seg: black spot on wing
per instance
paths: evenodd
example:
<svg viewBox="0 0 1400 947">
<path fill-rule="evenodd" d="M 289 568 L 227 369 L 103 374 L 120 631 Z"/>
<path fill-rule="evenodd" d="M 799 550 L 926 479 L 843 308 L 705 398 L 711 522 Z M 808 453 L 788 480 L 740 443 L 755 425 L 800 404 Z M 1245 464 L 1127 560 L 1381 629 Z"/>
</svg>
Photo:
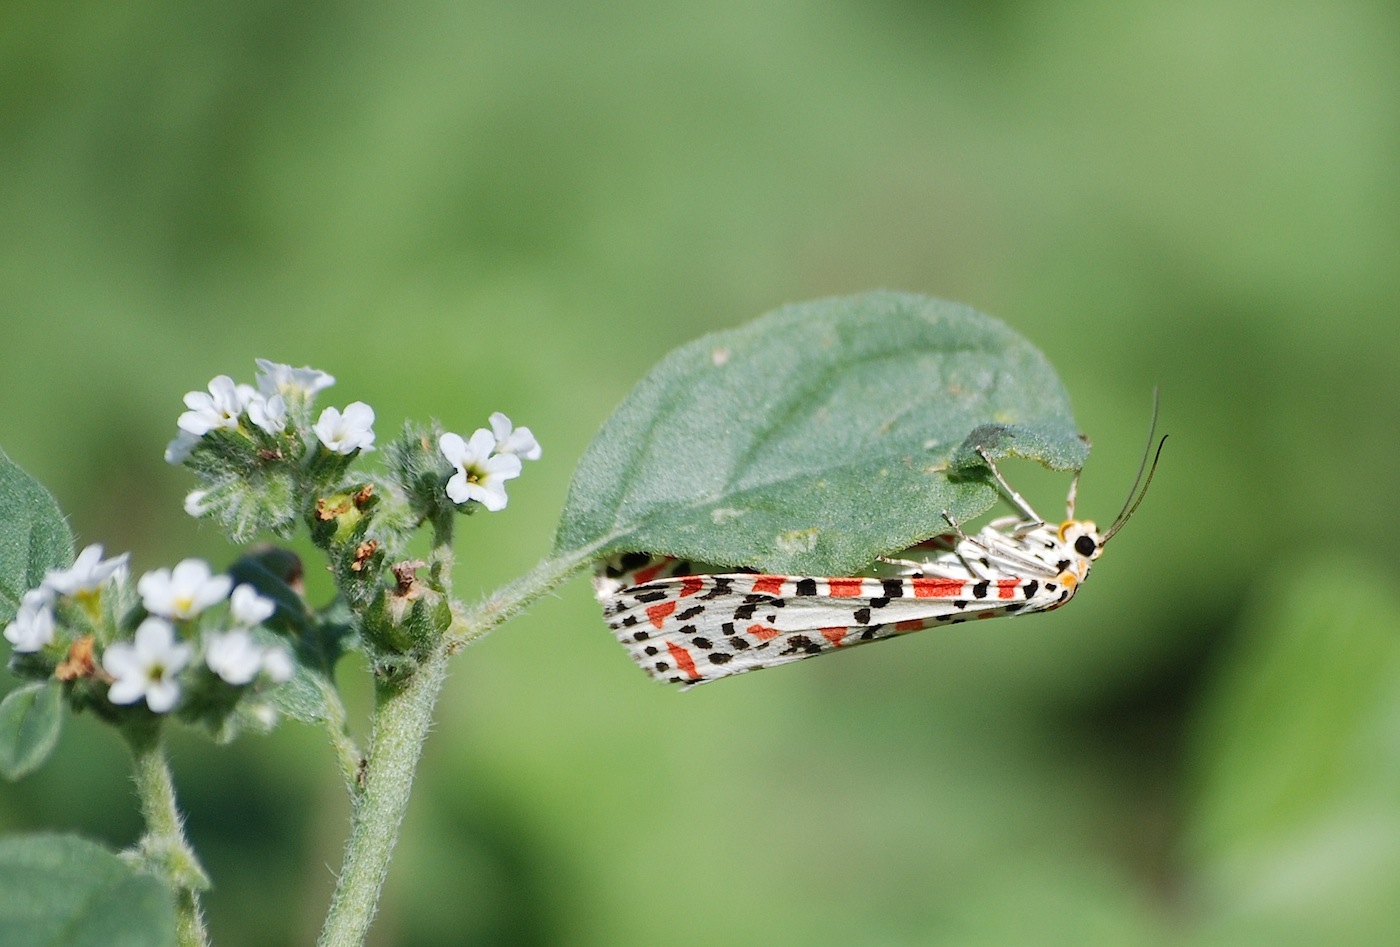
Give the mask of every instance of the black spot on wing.
<svg viewBox="0 0 1400 947">
<path fill-rule="evenodd" d="M 727 595 L 731 592 L 733 582 L 732 578 L 718 576 L 713 578 L 713 584 L 711 588 L 704 593 L 697 596 L 697 600 L 708 600 Z"/>
<path fill-rule="evenodd" d="M 807 654 L 817 654 L 824 650 L 821 645 L 804 635 L 797 634 L 790 637 L 787 642 L 787 647 L 779 654 L 789 655 L 801 652 Z"/>
<path fill-rule="evenodd" d="M 623 571 L 635 571 L 650 562 L 653 558 L 650 554 L 642 552 L 631 552 L 623 555 L 620 560 Z"/>
</svg>

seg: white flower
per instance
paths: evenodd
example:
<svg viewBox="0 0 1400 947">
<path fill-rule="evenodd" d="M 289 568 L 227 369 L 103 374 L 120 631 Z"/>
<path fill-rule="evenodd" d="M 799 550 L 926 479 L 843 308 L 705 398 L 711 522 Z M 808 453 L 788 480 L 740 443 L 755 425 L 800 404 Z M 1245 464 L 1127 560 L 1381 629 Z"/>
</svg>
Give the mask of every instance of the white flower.
<svg viewBox="0 0 1400 947">
<path fill-rule="evenodd" d="M 69 595 L 80 595 L 94 592 L 104 583 L 115 576 L 124 575 L 129 554 L 125 554 L 103 561 L 102 556 L 103 548 L 101 544 L 92 544 L 81 551 L 70 568 L 62 570 L 50 570 L 43 581 L 43 586 L 58 594 Z"/>
<path fill-rule="evenodd" d="M 255 643 L 250 634 L 244 629 L 235 629 L 224 633 L 214 632 L 205 635 L 205 662 L 212 671 L 228 683 L 237 686 L 247 685 L 257 675 L 264 658 L 263 649 Z"/>
<path fill-rule="evenodd" d="M 188 392 L 183 401 L 190 410 L 181 414 L 177 420 L 177 426 L 182 430 L 198 438 L 216 429 L 237 429 L 239 417 L 255 393 L 251 386 L 235 384 L 228 375 L 219 375 L 208 383 L 208 392 Z"/>
<path fill-rule="evenodd" d="M 251 585 L 241 584 L 234 589 L 230 598 L 230 611 L 235 625 L 246 628 L 260 624 L 273 614 L 276 606 L 272 601 L 259 595 Z"/>
<path fill-rule="evenodd" d="M 192 655 L 192 646 L 176 641 L 173 628 L 170 623 L 160 618 L 147 617 L 136 630 L 134 643 L 118 642 L 107 647 L 102 659 L 103 669 L 115 679 L 109 690 L 109 699 L 115 704 L 132 704 L 144 697 L 150 711 L 163 714 L 173 708 L 179 697 L 179 686 L 175 678 L 179 671 L 189 663 Z"/>
<path fill-rule="evenodd" d="M 286 364 L 276 363 L 266 359 L 255 359 L 259 372 L 256 379 L 258 390 L 268 398 L 277 395 L 307 398 L 334 384 L 335 380 L 333 376 L 307 366 L 297 370 Z"/>
<path fill-rule="evenodd" d="M 25 592 L 15 618 L 4 630 L 4 638 L 10 642 L 17 653 L 29 653 L 38 651 L 54 640 L 54 618 L 50 609 L 51 595 L 48 590 L 42 587 Z"/>
<path fill-rule="evenodd" d="M 491 415 L 489 420 L 495 439 L 495 452 L 502 454 L 514 454 L 528 460 L 538 460 L 541 455 L 541 447 L 528 427 L 513 428 L 511 421 L 504 413 L 496 412 Z"/>
<path fill-rule="evenodd" d="M 228 596 L 232 581 L 227 575 L 212 575 L 209 565 L 200 559 L 186 559 L 175 566 L 174 570 L 158 569 L 143 575 L 136 585 L 144 606 L 149 613 L 170 619 L 189 619 Z"/>
<path fill-rule="evenodd" d="M 353 453 L 357 450 L 371 450 L 374 439 L 372 428 L 375 413 L 369 405 L 356 401 L 347 406 L 343 414 L 333 407 L 324 409 L 312 430 L 324 446 L 333 452 L 346 455 Z"/>
<path fill-rule="evenodd" d="M 290 680 L 294 672 L 294 664 L 287 651 L 279 647 L 270 647 L 265 650 L 262 657 L 261 668 L 274 683 L 282 683 Z"/>
<path fill-rule="evenodd" d="M 247 403 L 246 408 L 250 421 L 268 434 L 276 434 L 285 430 L 287 419 L 287 410 L 285 398 L 280 393 L 267 397 L 256 393 Z"/>
<path fill-rule="evenodd" d="M 167 463 L 174 465 L 182 464 L 191 454 L 200 441 L 200 436 L 192 434 L 187 431 L 181 430 L 174 439 L 169 442 L 165 451 L 164 458 Z"/>
<path fill-rule="evenodd" d="M 446 485 L 445 492 L 457 504 L 474 500 L 480 503 L 489 511 L 499 511 L 506 506 L 508 500 L 504 484 L 506 480 L 518 477 L 521 471 L 521 460 L 513 454 L 491 454 L 497 440 L 491 431 L 478 428 L 468 442 L 455 433 L 444 433 L 439 440 L 440 451 L 457 470 Z"/>
<path fill-rule="evenodd" d="M 257 644 L 248 630 L 236 628 L 226 632 L 210 632 L 205 637 L 205 661 L 209 668 L 227 683 L 237 686 L 247 685 L 262 671 L 272 682 L 281 683 L 291 678 L 294 668 L 293 663 L 287 652 L 282 647 L 265 647 Z"/>
</svg>

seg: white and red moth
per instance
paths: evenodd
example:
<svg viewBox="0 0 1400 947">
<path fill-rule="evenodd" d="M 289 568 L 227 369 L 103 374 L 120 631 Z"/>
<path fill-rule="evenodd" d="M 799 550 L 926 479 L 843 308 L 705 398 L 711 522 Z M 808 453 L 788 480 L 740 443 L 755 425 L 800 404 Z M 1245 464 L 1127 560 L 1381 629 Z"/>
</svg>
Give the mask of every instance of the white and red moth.
<svg viewBox="0 0 1400 947">
<path fill-rule="evenodd" d="M 1048 611 L 1061 607 L 1074 596 L 1106 544 L 1136 511 L 1155 473 L 1156 458 L 1143 483 L 1146 458 L 1121 513 L 1103 534 L 1093 521 L 1075 519 L 1077 472 L 1069 490 L 1067 520 L 1057 525 L 1046 523 L 1005 480 L 986 452 L 979 451 L 999 487 L 1021 514 L 994 520 L 969 536 L 944 512 L 951 531 L 916 544 L 895 556 L 878 558 L 865 575 L 842 577 L 797 576 L 738 571 L 718 572 L 682 559 L 639 553 L 622 554 L 600 564 L 593 583 L 611 630 L 650 677 L 689 687 L 752 670 L 775 666 L 943 624 Z"/>
</svg>

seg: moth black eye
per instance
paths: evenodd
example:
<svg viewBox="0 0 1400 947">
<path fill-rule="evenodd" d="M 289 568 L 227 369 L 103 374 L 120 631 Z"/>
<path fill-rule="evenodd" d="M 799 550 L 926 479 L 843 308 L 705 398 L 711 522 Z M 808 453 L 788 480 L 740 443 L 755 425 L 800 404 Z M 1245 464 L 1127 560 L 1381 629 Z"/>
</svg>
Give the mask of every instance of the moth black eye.
<svg viewBox="0 0 1400 947">
<path fill-rule="evenodd" d="M 1074 543 L 1075 550 L 1082 556 L 1089 557 L 1093 555 L 1097 547 L 1095 541 L 1088 535 L 1081 535 Z"/>
</svg>

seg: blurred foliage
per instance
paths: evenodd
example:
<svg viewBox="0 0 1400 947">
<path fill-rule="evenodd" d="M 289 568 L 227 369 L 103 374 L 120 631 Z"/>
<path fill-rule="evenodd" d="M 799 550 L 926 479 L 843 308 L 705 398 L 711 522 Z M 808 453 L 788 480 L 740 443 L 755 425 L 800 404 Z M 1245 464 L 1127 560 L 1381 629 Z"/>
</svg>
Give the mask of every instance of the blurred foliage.
<svg viewBox="0 0 1400 947">
<path fill-rule="evenodd" d="M 1005 320 L 1050 356 L 1096 446 L 1079 492 L 1084 515 L 1111 518 L 1137 466 L 1152 385 L 1161 385 L 1168 445 L 1153 491 L 1073 606 L 1048 616 L 950 629 L 677 695 L 648 684 L 611 639 L 581 581 L 462 656 L 450 681 L 373 939 L 376 944 L 1393 943 L 1400 881 L 1393 472 L 1400 464 L 1400 178 L 1397 173 L 1400 10 L 1379 2 L 952 2 L 643 4 L 437 3 L 16 3 L 0 7 L 0 361 L 10 394 L 0 405 L 0 445 L 58 496 L 79 540 L 132 551 L 138 572 L 196 553 L 227 564 L 235 552 L 180 512 L 188 478 L 160 460 L 184 394 L 220 372 L 250 379 L 255 356 L 316 365 L 339 377 L 326 403 L 371 402 L 385 431 L 429 413 L 466 432 L 500 409 L 538 434 L 545 458 L 512 486 L 508 510 L 463 524 L 461 587 L 487 590 L 543 556 L 575 461 L 612 406 L 672 346 L 792 301 L 886 286 L 961 300 Z M 333 761 L 316 732 L 292 725 L 222 750 L 182 741 L 174 760 L 193 839 L 216 883 L 207 903 L 219 945 L 306 943 L 322 917 L 347 820 Z M 44 770 L 0 791 L 0 828 L 77 830 L 121 846 L 138 833 L 122 750 L 109 732 L 77 719 Z M 1057 508 L 1066 478 L 1012 462 L 1004 470 L 1038 507 Z M 340 675 L 366 703 L 351 660 Z"/>
</svg>

